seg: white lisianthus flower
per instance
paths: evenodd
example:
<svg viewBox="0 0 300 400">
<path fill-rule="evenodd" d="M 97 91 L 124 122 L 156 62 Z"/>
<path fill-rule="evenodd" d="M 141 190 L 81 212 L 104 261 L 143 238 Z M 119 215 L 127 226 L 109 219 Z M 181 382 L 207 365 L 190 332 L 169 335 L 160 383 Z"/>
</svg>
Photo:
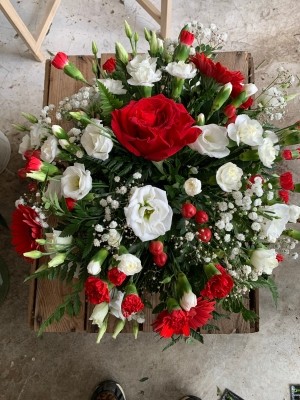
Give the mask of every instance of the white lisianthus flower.
<svg viewBox="0 0 300 400">
<path fill-rule="evenodd" d="M 264 166 L 271 168 L 276 158 L 279 153 L 279 146 L 275 144 L 278 142 L 278 138 L 276 134 L 274 132 L 270 131 L 266 131 L 267 136 L 264 138 L 262 143 L 258 148 L 258 154 L 260 159 Z"/>
<path fill-rule="evenodd" d="M 131 254 L 127 253 L 128 254 L 123 254 L 119 256 L 116 258 L 119 263 L 118 264 L 118 270 L 122 272 L 128 276 L 134 275 L 142 270 L 142 266 L 141 262 L 139 258 Z"/>
<path fill-rule="evenodd" d="M 227 137 L 227 131 L 225 127 L 222 127 L 215 124 L 208 124 L 210 125 L 197 126 L 202 132 L 194 143 L 188 145 L 191 149 L 197 151 L 201 154 L 207 155 L 210 157 L 219 158 L 227 157 L 230 153 L 229 149 L 226 147 L 229 143 L 229 139 Z"/>
<path fill-rule="evenodd" d="M 41 125 L 40 123 L 36 123 L 30 127 L 30 136 L 31 146 L 36 148 L 37 146 L 38 148 L 41 144 L 41 139 L 42 139 L 48 136 L 48 132 L 46 128 Z"/>
<path fill-rule="evenodd" d="M 89 274 L 94 275 L 98 275 L 101 271 L 101 264 L 97 261 L 92 259 L 87 266 L 87 270 Z"/>
<path fill-rule="evenodd" d="M 68 247 L 72 242 L 73 238 L 72 236 L 61 237 L 60 234 L 61 236 L 62 231 L 53 229 L 53 231 L 51 232 L 45 233 L 46 238 L 46 242 L 45 247 L 46 251 L 50 253 L 52 252 L 61 251 Z M 50 254 L 50 258 L 52 258 L 57 254 Z"/>
<path fill-rule="evenodd" d="M 243 90 L 244 91 L 245 91 L 247 97 L 253 96 L 256 92 L 257 94 L 258 89 L 256 85 L 252 83 L 247 83 L 249 84 L 242 84 Z"/>
<path fill-rule="evenodd" d="M 260 275 L 263 273 L 268 274 L 268 275 L 272 274 L 273 269 L 277 267 L 278 265 L 278 261 L 276 257 L 276 253 L 275 249 L 265 249 L 262 248 L 254 250 L 251 256 L 250 261 L 254 268 L 257 274 Z"/>
<path fill-rule="evenodd" d="M 250 119 L 249 115 L 242 114 L 237 117 L 234 123 L 230 123 L 227 128 L 228 136 L 239 145 L 241 142 L 250 146 L 255 146 L 263 144 L 263 129 L 261 125 L 258 121 Z"/>
<path fill-rule="evenodd" d="M 107 314 L 108 314 L 109 308 L 109 307 L 108 303 L 104 302 L 98 304 L 94 307 L 93 311 L 89 319 L 90 320 L 92 321 L 92 324 L 94 324 L 98 325 L 99 329 L 101 327 Z"/>
<path fill-rule="evenodd" d="M 217 171 L 216 175 L 216 179 L 217 183 L 221 188 L 223 191 L 227 192 L 231 192 L 235 190 L 239 190 L 241 188 L 242 184 L 241 179 L 243 174 L 243 170 L 233 163 L 229 162 L 220 167 Z"/>
<path fill-rule="evenodd" d="M 19 146 L 18 153 L 22 155 L 23 156 L 26 151 L 30 149 L 31 149 L 31 144 L 30 137 L 27 133 L 25 136 L 23 136 L 22 140 Z"/>
<path fill-rule="evenodd" d="M 156 66 L 157 58 L 151 58 L 149 55 L 145 54 L 143 55 L 137 55 L 128 63 L 126 67 L 127 71 L 131 77 L 128 81 L 129 84 L 135 86 L 145 86 L 152 87 L 154 82 L 160 81 L 161 77 L 161 70 L 156 70 L 157 64 Z"/>
<path fill-rule="evenodd" d="M 175 77 L 183 79 L 190 79 L 194 78 L 197 72 L 197 69 L 193 63 L 188 63 L 188 64 L 183 61 L 178 61 L 180 62 L 172 62 L 167 65 L 165 69 L 169 74 Z"/>
<path fill-rule="evenodd" d="M 79 163 L 75 163 L 74 166 L 67 167 L 63 174 L 61 181 L 61 185 L 62 195 L 67 198 L 69 197 L 75 200 L 80 200 L 88 194 L 92 188 L 92 179 L 90 171 L 86 170 L 84 165 Z"/>
<path fill-rule="evenodd" d="M 127 223 L 132 229 L 135 235 L 139 237 L 141 241 L 145 241 L 152 240 L 166 233 L 171 227 L 173 212 L 168 203 L 166 192 L 150 185 L 134 189 L 130 198 L 128 206 L 123 209 L 126 217 Z"/>
<path fill-rule="evenodd" d="M 81 143 L 88 155 L 97 159 L 105 160 L 109 158 L 109 154 L 113 147 L 113 143 L 111 138 L 107 137 L 107 133 L 101 131 L 102 125 L 100 120 L 93 119 L 93 122 L 97 124 L 97 126 L 93 124 L 87 125 L 81 138 Z"/>
<path fill-rule="evenodd" d="M 125 320 L 125 318 L 121 310 L 121 304 L 122 304 L 125 293 L 124 292 L 113 289 L 110 294 L 110 299 L 109 308 L 110 314 L 111 314 L 117 318 L 123 320 Z"/>
<path fill-rule="evenodd" d="M 41 156 L 40 156 L 42 160 L 50 163 L 53 161 L 59 152 L 58 147 L 58 141 L 56 137 L 54 136 L 49 136 L 46 140 L 41 147 Z"/>
<path fill-rule="evenodd" d="M 290 217 L 290 209 L 288 205 L 284 204 L 277 203 L 270 206 L 265 206 L 260 208 L 260 212 L 261 211 L 265 213 L 273 219 L 271 220 L 264 217 L 261 223 L 262 232 L 266 235 L 267 239 L 272 243 L 275 243 L 285 229 Z"/>
<path fill-rule="evenodd" d="M 61 185 L 61 176 L 56 175 L 55 178 L 50 178 L 48 182 L 48 186 L 46 192 L 45 190 L 44 196 L 51 199 L 52 198 L 56 195 L 59 200 L 62 196 Z"/>
<path fill-rule="evenodd" d="M 184 184 L 184 189 L 187 195 L 192 196 L 194 196 L 202 192 L 202 185 L 200 180 L 196 178 L 190 178 L 186 180 Z"/>
<path fill-rule="evenodd" d="M 181 298 L 180 299 L 180 306 L 186 311 L 191 311 L 189 310 L 197 305 L 197 297 L 194 293 L 190 291 L 191 292 L 185 292 Z"/>
<path fill-rule="evenodd" d="M 110 79 L 112 78 L 108 78 L 106 79 L 98 79 L 99 83 L 100 82 L 107 88 L 110 93 L 117 95 L 122 95 L 127 93 L 127 91 L 123 86 L 122 81 L 118 80 Z"/>
<path fill-rule="evenodd" d="M 297 223 L 297 222 L 300 217 L 300 207 L 296 205 L 290 205 L 289 208 L 289 222 L 293 223 Z"/>
</svg>

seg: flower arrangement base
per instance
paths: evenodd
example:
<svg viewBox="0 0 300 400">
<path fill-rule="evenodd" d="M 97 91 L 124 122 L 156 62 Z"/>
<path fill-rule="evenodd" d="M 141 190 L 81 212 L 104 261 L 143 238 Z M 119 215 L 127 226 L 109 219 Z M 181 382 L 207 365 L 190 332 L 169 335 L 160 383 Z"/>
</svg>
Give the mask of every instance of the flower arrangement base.
<svg viewBox="0 0 300 400">
<path fill-rule="evenodd" d="M 30 281 L 29 300 L 29 322 L 30 326 L 33 330 L 38 331 L 42 324 L 64 301 L 70 290 L 67 284 L 57 280 L 40 279 Z M 44 105 L 52 104 L 57 105 L 61 99 L 71 95 L 79 90 L 84 85 L 80 82 L 70 78 L 51 66 L 50 61 L 46 61 L 44 93 Z M 97 332 L 97 326 L 90 323 L 89 318 L 93 308 L 85 301 L 84 293 L 81 293 L 80 298 L 83 305 L 79 314 L 75 317 L 71 317 L 65 314 L 63 318 L 58 322 L 54 322 L 45 329 L 46 332 L 68 332 L 72 331 L 83 332 Z M 250 54 L 246 52 L 220 52 L 217 56 L 217 60 L 230 69 L 239 70 L 248 78 L 248 82 L 253 82 L 254 76 L 253 60 Z M 259 328 L 258 320 L 254 323 L 245 322 L 240 314 L 231 314 L 229 318 L 222 318 L 218 321 L 213 321 L 213 324 L 219 328 L 211 333 L 231 334 L 229 333 L 246 333 L 257 332 Z M 72 63 L 76 65 L 87 79 L 92 79 L 92 56 L 73 56 L 69 58 Z M 259 303 L 258 298 L 258 290 L 249 293 L 245 298 L 245 307 L 253 311 L 258 314 Z M 152 323 L 156 317 L 152 313 L 152 309 L 146 307 L 145 310 L 146 323 L 139 325 L 143 332 L 152 332 Z M 154 308 L 159 302 L 158 294 L 149 294 L 149 300 Z M 112 332 L 114 327 L 114 321 L 110 317 L 107 332 Z M 101 58 L 102 64 L 113 55 L 109 54 L 103 54 Z M 132 332 L 132 328 L 128 322 L 122 332 Z M 33 273 L 38 267 L 38 263 L 33 263 L 31 273 Z M 216 309 L 220 314 L 227 314 L 221 309 Z M 53 124 L 56 120 L 53 116 Z"/>
</svg>

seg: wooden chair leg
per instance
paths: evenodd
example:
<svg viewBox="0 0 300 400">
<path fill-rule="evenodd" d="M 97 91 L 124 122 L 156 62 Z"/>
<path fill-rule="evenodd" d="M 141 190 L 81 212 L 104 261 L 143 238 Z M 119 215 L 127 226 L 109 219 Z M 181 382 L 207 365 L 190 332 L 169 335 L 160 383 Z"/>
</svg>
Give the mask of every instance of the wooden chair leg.
<svg viewBox="0 0 300 400">
<path fill-rule="evenodd" d="M 161 36 L 163 39 L 168 38 L 170 38 L 171 32 L 171 24 L 172 4 L 172 0 L 161 0 Z"/>
</svg>

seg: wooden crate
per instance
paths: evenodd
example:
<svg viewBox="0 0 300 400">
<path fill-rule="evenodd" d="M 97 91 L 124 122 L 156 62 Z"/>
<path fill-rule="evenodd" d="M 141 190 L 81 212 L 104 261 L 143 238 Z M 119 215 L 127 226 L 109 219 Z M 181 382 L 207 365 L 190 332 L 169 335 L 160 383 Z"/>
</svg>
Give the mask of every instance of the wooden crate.
<svg viewBox="0 0 300 400">
<path fill-rule="evenodd" d="M 30 281 L 29 302 L 29 324 L 33 330 L 38 331 L 40 326 L 63 301 L 64 296 L 69 292 L 70 288 L 62 282 L 57 280 L 51 281 L 44 279 Z M 83 84 L 68 77 L 63 72 L 52 67 L 48 59 L 46 63 L 44 91 L 44 105 L 52 104 L 56 105 L 65 97 L 76 93 Z M 66 315 L 60 322 L 50 325 L 45 332 L 63 332 L 78 331 L 97 332 L 97 326 L 92 324 L 89 320 L 93 307 L 85 301 L 84 292 L 80 295 L 83 303 L 82 310 L 78 316 L 73 318 Z M 216 59 L 232 70 L 240 70 L 247 79 L 248 82 L 254 82 L 254 74 L 253 61 L 251 55 L 246 52 L 219 52 Z M 245 322 L 239 314 L 231 314 L 229 319 L 224 318 L 216 323 L 220 330 L 216 333 L 245 333 L 256 332 L 259 328 L 259 324 L 258 320 L 254 323 Z M 89 80 L 93 78 L 92 67 L 93 56 L 71 56 L 70 61 L 74 63 L 82 72 L 85 77 Z M 245 299 L 245 306 L 259 314 L 258 290 L 251 292 Z M 145 332 L 152 332 L 151 324 L 155 318 L 150 308 L 146 308 L 146 322 L 140 326 L 141 330 Z M 149 299 L 154 306 L 158 303 L 158 295 L 149 295 Z M 107 332 L 112 332 L 114 324 L 113 318 L 111 318 Z M 100 62 L 104 63 L 112 54 L 103 54 Z M 125 327 L 123 332 L 131 332 L 131 327 L 129 322 Z M 33 266 L 33 273 L 36 266 Z"/>
</svg>

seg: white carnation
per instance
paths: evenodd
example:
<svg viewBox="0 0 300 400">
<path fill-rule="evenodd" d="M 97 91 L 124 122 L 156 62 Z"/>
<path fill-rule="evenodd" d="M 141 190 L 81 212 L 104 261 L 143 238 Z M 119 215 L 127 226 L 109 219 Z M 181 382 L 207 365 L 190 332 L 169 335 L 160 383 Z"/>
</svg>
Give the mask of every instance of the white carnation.
<svg viewBox="0 0 300 400">
<path fill-rule="evenodd" d="M 192 196 L 198 195 L 202 190 L 202 185 L 200 180 L 196 178 L 190 178 L 186 180 L 184 184 L 184 189 L 187 195 Z"/>
<path fill-rule="evenodd" d="M 233 163 L 229 162 L 220 167 L 217 171 L 216 175 L 216 179 L 217 183 L 221 188 L 223 191 L 227 192 L 231 192 L 235 190 L 239 190 L 242 186 L 241 179 L 244 171 Z"/>
</svg>

